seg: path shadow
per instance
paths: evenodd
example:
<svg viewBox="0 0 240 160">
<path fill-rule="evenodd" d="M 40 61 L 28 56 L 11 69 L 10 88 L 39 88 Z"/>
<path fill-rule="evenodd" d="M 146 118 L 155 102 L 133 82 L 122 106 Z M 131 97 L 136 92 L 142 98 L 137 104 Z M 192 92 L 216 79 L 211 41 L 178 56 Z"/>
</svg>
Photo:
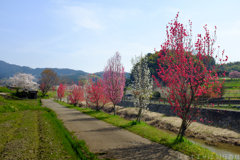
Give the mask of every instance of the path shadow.
<svg viewBox="0 0 240 160">
<path fill-rule="evenodd" d="M 124 148 L 112 149 L 105 151 L 102 152 L 106 154 L 101 155 L 97 156 L 100 158 L 119 159 L 130 160 L 134 159 L 141 160 L 178 160 L 191 159 L 179 152 L 174 151 L 171 149 L 165 147 L 165 146 L 155 143 L 151 143 L 153 144 L 140 144 L 132 145 L 128 147 Z"/>
<path fill-rule="evenodd" d="M 108 132 L 117 131 L 121 130 L 121 128 L 115 127 L 109 127 L 107 128 L 103 128 L 94 130 L 90 130 L 86 132 L 103 132 L 110 131 Z"/>
<path fill-rule="evenodd" d="M 98 121 L 98 119 L 94 118 L 75 118 L 77 119 L 67 120 L 67 122 L 83 121 Z"/>
</svg>

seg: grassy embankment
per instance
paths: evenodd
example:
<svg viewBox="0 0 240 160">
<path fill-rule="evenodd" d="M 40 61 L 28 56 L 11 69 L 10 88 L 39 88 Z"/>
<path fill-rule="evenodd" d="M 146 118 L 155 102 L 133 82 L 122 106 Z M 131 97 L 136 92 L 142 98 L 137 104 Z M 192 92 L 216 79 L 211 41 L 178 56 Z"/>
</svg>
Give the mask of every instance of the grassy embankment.
<svg viewBox="0 0 240 160">
<path fill-rule="evenodd" d="M 143 122 L 140 123 L 140 124 L 135 121 L 130 121 L 125 119 L 118 116 L 113 116 L 101 111 L 96 111 L 89 108 L 81 108 L 62 102 L 56 101 L 56 102 L 69 108 L 75 109 L 98 119 L 106 122 L 115 126 L 126 129 L 127 130 L 141 136 L 150 140 L 164 145 L 168 147 L 181 152 L 187 155 L 192 156 L 197 159 L 220 159 L 220 157 L 220 156 L 215 153 L 208 150 L 208 149 L 204 148 L 199 145 L 194 144 L 188 140 L 184 139 L 184 142 L 180 143 L 174 143 L 176 137 L 172 137 L 172 136 L 162 132 L 159 130 Z M 223 160 L 224 158 L 221 157 Z"/>
<path fill-rule="evenodd" d="M 97 159 L 95 155 L 89 151 L 86 145 L 84 140 L 78 140 L 70 133 L 66 129 L 63 125 L 61 121 L 58 120 L 56 114 L 51 110 L 47 108 L 41 106 L 40 99 L 26 100 L 21 100 L 5 99 L 0 96 L 0 159 L 16 159 L 14 158 L 23 159 L 77 159 Z M 0 92 L 8 93 L 12 94 L 13 92 L 4 87 L 0 87 Z"/>
</svg>

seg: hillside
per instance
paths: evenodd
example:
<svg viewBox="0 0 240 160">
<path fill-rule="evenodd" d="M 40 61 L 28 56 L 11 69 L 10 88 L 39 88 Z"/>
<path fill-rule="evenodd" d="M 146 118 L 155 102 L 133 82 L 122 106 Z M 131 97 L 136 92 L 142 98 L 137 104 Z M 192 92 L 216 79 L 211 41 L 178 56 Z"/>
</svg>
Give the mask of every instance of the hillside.
<svg viewBox="0 0 240 160">
<path fill-rule="evenodd" d="M 12 77 L 15 73 L 25 73 L 35 75 L 36 78 L 39 78 L 43 70 L 47 68 L 38 68 L 34 69 L 26 66 L 22 66 L 11 64 L 5 62 L 0 60 L 0 80 L 5 80 L 10 78 L 8 77 Z M 64 68 L 63 69 L 57 68 L 49 68 L 54 70 L 60 78 L 60 79 L 65 80 L 65 82 L 71 83 L 72 82 L 78 82 L 80 78 L 84 78 L 86 79 L 88 74 L 90 74 L 90 73 L 82 71 L 83 70 L 76 70 Z M 93 74 L 95 75 L 102 78 L 103 72 L 97 72 Z M 124 75 L 128 78 L 130 77 L 128 72 Z"/>
</svg>

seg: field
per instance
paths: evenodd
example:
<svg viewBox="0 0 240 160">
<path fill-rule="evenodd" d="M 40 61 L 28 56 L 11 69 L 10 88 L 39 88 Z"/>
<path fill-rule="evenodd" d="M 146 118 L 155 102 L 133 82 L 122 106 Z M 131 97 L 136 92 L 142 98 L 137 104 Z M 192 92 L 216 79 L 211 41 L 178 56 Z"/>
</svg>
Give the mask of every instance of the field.
<svg viewBox="0 0 240 160">
<path fill-rule="evenodd" d="M 40 99 L 26 100 L 21 100 L 5 99 L 0 96 L 0 159 L 97 159 L 93 153 L 89 152 L 84 140 L 78 140 L 67 130 L 66 130 L 61 121 L 58 120 L 55 113 L 51 110 L 47 108 L 41 106 Z M 11 92 L 5 88 L 0 87 L 0 91 Z"/>
</svg>

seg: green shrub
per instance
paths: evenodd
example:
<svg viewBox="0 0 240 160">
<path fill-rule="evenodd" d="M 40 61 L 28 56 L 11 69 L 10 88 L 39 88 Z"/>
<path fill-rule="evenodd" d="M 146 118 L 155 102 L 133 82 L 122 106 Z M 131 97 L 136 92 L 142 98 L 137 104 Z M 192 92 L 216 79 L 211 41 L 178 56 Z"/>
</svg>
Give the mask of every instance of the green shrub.
<svg viewBox="0 0 240 160">
<path fill-rule="evenodd" d="M 160 92 L 156 91 L 154 93 L 153 91 L 153 96 L 157 98 L 160 98 L 161 96 Z"/>
</svg>

